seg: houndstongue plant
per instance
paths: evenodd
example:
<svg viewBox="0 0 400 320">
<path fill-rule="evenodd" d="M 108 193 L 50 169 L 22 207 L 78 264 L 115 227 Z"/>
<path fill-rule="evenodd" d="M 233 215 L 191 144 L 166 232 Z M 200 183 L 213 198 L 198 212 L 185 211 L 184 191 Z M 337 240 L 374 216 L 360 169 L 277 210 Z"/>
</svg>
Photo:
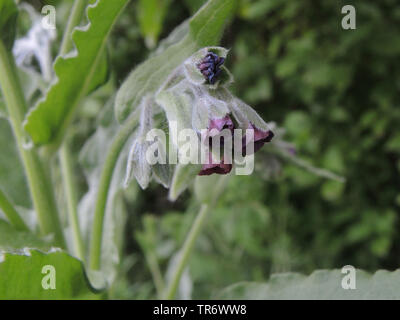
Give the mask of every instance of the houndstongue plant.
<svg viewBox="0 0 400 320">
<path fill-rule="evenodd" d="M 117 90 L 108 79 L 107 39 L 129 0 L 75 0 L 52 69 L 48 70 L 50 49 L 38 46 L 33 35 L 39 24 L 33 22 L 31 31 L 14 46 L 19 9 L 14 0 L 0 0 L 0 139 L 1 143 L 0 172 L 0 298 L 51 298 L 96 297 L 92 287 L 87 285 L 82 265 L 95 285 L 105 287 L 112 285 L 121 261 L 121 242 L 127 214 L 123 198 L 134 198 L 136 184 L 130 183 L 133 177 L 144 190 L 153 179 L 169 189 L 169 199 L 174 200 L 189 187 L 194 192 L 199 210 L 182 247 L 171 259 L 167 282 L 160 274 L 154 281 L 160 298 L 174 298 L 195 242 L 211 208 L 216 203 L 235 167 L 240 167 L 244 159 L 252 159 L 265 143 L 270 142 L 266 152 L 272 157 L 289 160 L 320 175 L 340 179 L 332 174 L 311 167 L 295 157 L 292 146 L 283 140 L 282 131 L 273 123 L 267 123 L 249 106 L 229 91 L 233 77 L 224 64 L 229 57 L 226 49 L 217 46 L 225 26 L 234 12 L 236 0 L 210 0 L 191 18 L 182 24 L 165 39 L 148 59 L 137 67 Z M 103 106 L 97 119 L 95 132 L 85 143 L 79 155 L 79 163 L 74 163 L 70 145 L 74 132 L 72 123 L 78 119 L 84 106 L 96 100 L 94 91 L 108 97 L 109 102 Z M 40 290 L 42 265 L 53 265 L 57 271 L 57 291 Z M 79 194 L 75 179 L 75 169 L 78 165 L 84 172 L 88 189 L 85 195 Z M 190 129 L 192 139 L 189 144 L 183 143 L 178 134 L 185 129 Z M 39 60 L 40 71 L 29 65 L 32 56 Z M 188 150 L 196 161 L 176 161 L 186 156 Z M 36 72 L 20 73 L 14 58 L 22 68 Z M 53 38 L 50 34 L 46 42 L 49 46 Z M 206 150 L 204 156 L 197 148 Z"/>
</svg>

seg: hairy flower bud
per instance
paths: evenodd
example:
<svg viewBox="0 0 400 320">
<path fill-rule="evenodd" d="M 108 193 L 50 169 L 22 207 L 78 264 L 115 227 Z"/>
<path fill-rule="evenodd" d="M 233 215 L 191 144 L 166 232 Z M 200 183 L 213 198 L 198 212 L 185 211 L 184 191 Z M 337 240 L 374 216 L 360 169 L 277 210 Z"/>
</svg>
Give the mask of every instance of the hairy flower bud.
<svg viewBox="0 0 400 320">
<path fill-rule="evenodd" d="M 207 80 L 208 80 L 210 84 L 214 84 L 221 72 L 221 68 L 220 68 L 223 64 L 225 60 L 223 57 L 219 57 L 217 54 L 210 52 L 197 64 L 197 66 L 206 79 Z"/>
</svg>

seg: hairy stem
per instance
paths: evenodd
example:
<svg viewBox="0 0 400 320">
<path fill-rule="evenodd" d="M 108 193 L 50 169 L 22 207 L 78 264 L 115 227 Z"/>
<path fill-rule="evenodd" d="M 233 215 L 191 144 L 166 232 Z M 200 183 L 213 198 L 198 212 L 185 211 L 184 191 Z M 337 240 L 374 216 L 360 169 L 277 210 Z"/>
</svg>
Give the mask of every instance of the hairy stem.
<svg viewBox="0 0 400 320">
<path fill-rule="evenodd" d="M 81 21 L 84 14 L 84 11 L 87 5 L 88 1 L 89 0 L 75 0 L 72 9 L 64 34 L 62 42 L 60 51 L 60 55 L 63 55 L 67 53 L 71 50 L 73 46 L 72 39 L 72 32 L 75 27 L 78 26 Z"/>
<path fill-rule="evenodd" d="M 206 204 L 202 204 L 199 212 L 187 236 L 183 246 L 179 254 L 179 261 L 172 278 L 166 291 L 165 299 L 174 299 L 182 274 L 187 264 L 190 255 L 196 240 L 201 230 L 205 220 L 209 211 L 209 206 Z"/>
<path fill-rule="evenodd" d="M 334 180 L 343 183 L 347 180 L 342 176 L 338 175 L 330 171 L 323 169 L 317 168 L 308 163 L 292 154 L 284 148 L 279 148 L 272 144 L 268 150 L 272 153 L 282 157 L 282 158 L 291 162 L 295 165 L 318 176 L 328 179 Z"/>
<path fill-rule="evenodd" d="M 75 254 L 83 261 L 85 261 L 85 251 L 80 228 L 79 223 L 77 205 L 77 197 L 75 189 L 75 185 L 73 171 L 73 164 L 71 160 L 71 156 L 67 139 L 62 145 L 59 152 L 59 156 L 61 167 L 62 178 L 67 201 L 68 218 L 72 229 Z M 72 36 L 72 32 L 75 27 L 78 26 L 81 21 L 84 14 L 84 11 L 87 5 L 87 0 L 75 0 L 64 34 L 60 50 L 60 55 L 64 55 L 70 51 L 73 47 Z"/>
<path fill-rule="evenodd" d="M 156 288 L 157 294 L 157 295 L 160 299 L 162 298 L 162 294 L 164 290 L 164 280 L 158 263 L 157 258 L 154 254 L 154 253 L 151 252 L 146 254 L 146 259 Z"/>
<path fill-rule="evenodd" d="M 225 186 L 230 176 L 228 175 L 224 175 L 219 178 L 217 183 L 213 187 L 214 192 L 211 198 L 207 200 L 202 204 L 200 209 L 194 221 L 182 247 L 179 254 L 179 260 L 173 272 L 173 275 L 167 289 L 165 293 L 164 299 L 174 299 L 180 282 L 180 280 L 196 241 L 201 231 L 205 221 L 208 215 L 209 209 L 215 206 L 219 197 L 225 188 Z"/>
<path fill-rule="evenodd" d="M 109 189 L 114 169 L 121 151 L 133 131 L 134 131 L 138 124 L 139 118 L 136 111 L 125 123 L 120 129 L 113 141 L 111 146 L 108 151 L 101 175 L 97 195 L 94 217 L 91 240 L 90 255 L 90 268 L 93 270 L 100 270 L 102 235 L 105 212 Z"/>
<path fill-rule="evenodd" d="M 29 229 L 12 204 L 8 199 L 1 189 L 0 190 L 0 208 L 8 219 L 11 224 L 18 230 L 25 231 L 29 231 Z"/>
<path fill-rule="evenodd" d="M 25 138 L 22 124 L 26 110 L 26 104 L 21 85 L 17 75 L 15 62 L 10 51 L 6 49 L 4 43 L 0 40 L 0 83 L 5 100 L 13 131 L 24 167 L 35 210 L 38 216 L 39 224 L 43 235 L 54 233 L 55 237 L 55 244 L 64 248 L 65 243 L 58 215 L 53 189 L 48 174 L 45 170 L 35 150 L 28 150 L 23 147 Z"/>
<path fill-rule="evenodd" d="M 85 252 L 79 224 L 77 205 L 77 200 L 74 181 L 73 168 L 70 151 L 66 142 L 61 146 L 59 159 L 60 157 L 61 170 L 63 179 L 63 183 L 67 202 L 68 218 L 72 229 L 73 237 L 74 248 L 76 256 L 83 261 L 85 261 Z"/>
</svg>

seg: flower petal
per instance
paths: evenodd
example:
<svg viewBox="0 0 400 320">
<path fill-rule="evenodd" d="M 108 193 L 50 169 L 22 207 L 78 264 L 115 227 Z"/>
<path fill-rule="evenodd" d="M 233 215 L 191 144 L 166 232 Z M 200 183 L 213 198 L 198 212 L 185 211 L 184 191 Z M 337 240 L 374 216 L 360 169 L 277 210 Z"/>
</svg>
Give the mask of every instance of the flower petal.
<svg viewBox="0 0 400 320">
<path fill-rule="evenodd" d="M 250 123 L 248 129 L 252 129 L 254 132 L 254 153 L 260 150 L 264 144 L 270 142 L 274 136 L 274 133 L 270 130 L 265 131 L 261 130 L 256 127 L 251 123 Z M 243 137 L 242 146 L 243 144 L 242 152 L 243 156 L 251 154 L 247 151 L 248 147 L 247 149 L 248 142 L 246 145 L 246 136 Z"/>
</svg>

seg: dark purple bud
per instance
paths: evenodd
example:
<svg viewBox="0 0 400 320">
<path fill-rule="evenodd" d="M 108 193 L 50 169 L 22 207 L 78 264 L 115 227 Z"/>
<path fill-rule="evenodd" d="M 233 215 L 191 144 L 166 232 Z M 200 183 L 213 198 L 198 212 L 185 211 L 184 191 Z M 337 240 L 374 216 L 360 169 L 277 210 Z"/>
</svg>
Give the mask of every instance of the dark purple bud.
<svg viewBox="0 0 400 320">
<path fill-rule="evenodd" d="M 210 62 L 204 62 L 200 64 L 199 63 L 198 67 L 201 71 L 206 70 L 211 68 L 211 71 L 214 67 L 214 63 Z"/>
<path fill-rule="evenodd" d="M 219 69 L 216 71 L 214 76 L 217 78 L 221 72 L 223 70 Z"/>
<path fill-rule="evenodd" d="M 214 84 L 216 81 L 218 77 L 221 72 L 220 68 L 225 61 L 224 57 L 220 57 L 214 53 L 210 52 L 197 64 L 198 68 L 210 84 Z"/>
<path fill-rule="evenodd" d="M 254 153 L 261 149 L 262 146 L 266 143 L 270 142 L 274 136 L 273 132 L 271 130 L 263 131 L 257 128 L 252 124 L 250 122 L 248 130 L 249 129 L 253 129 L 254 133 Z M 244 136 L 242 142 L 242 152 L 243 156 L 248 155 L 246 143 L 246 136 Z"/>
<path fill-rule="evenodd" d="M 205 59 L 207 59 L 215 61 L 219 58 L 218 55 L 214 54 L 216 53 L 210 52 L 205 56 Z"/>
<path fill-rule="evenodd" d="M 219 56 L 216 62 L 216 67 L 218 68 L 222 66 L 224 64 L 225 60 L 224 58 L 220 57 Z"/>
<path fill-rule="evenodd" d="M 209 82 L 209 83 L 213 85 L 215 83 L 216 79 L 215 74 L 213 73 L 207 77 Z"/>
</svg>

